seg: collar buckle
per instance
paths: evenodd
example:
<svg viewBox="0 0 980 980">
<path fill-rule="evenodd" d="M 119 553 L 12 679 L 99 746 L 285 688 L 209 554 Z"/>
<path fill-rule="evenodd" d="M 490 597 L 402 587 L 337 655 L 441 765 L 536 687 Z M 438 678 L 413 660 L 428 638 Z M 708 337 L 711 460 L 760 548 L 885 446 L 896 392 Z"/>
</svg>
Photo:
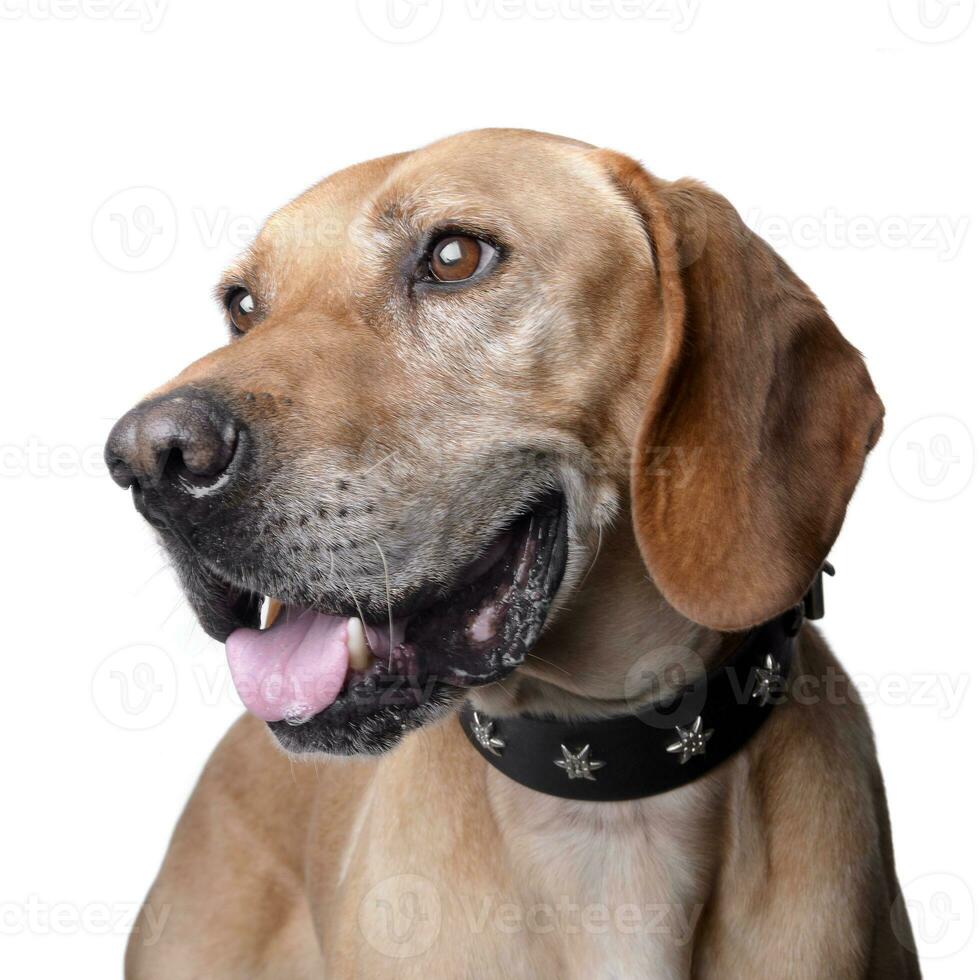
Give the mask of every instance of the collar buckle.
<svg viewBox="0 0 980 980">
<path fill-rule="evenodd" d="M 810 621 L 822 619 L 825 614 L 825 607 L 823 585 L 823 575 L 835 576 L 835 567 L 825 560 L 803 599 L 803 616 Z"/>
</svg>

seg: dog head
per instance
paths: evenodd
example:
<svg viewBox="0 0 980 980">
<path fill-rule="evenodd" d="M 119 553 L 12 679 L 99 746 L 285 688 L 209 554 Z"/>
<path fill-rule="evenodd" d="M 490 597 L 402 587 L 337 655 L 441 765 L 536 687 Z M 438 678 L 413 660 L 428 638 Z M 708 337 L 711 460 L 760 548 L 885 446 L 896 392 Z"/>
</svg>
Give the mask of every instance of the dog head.
<svg viewBox="0 0 980 980">
<path fill-rule="evenodd" d="M 814 296 L 740 220 L 727 202 L 693 182 L 662 183 L 629 159 L 568 140 L 504 129 L 464 134 L 420 150 L 351 167 L 318 184 L 269 219 L 251 249 L 218 287 L 232 341 L 195 363 L 124 416 L 110 435 L 105 455 L 116 482 L 131 489 L 137 508 L 159 532 L 205 630 L 227 644 L 233 676 L 244 701 L 290 749 L 374 753 L 459 701 L 468 686 L 490 684 L 516 669 L 555 616 L 569 614 L 603 528 L 630 507 L 637 542 L 655 586 L 682 615 L 708 627 L 735 631 L 762 621 L 799 601 L 836 536 L 867 451 L 879 435 L 882 409 L 858 353 L 841 337 Z M 273 596 L 280 614 L 267 630 L 257 630 L 263 598 Z M 684 454 L 692 467 L 664 465 L 664 453 Z"/>
</svg>

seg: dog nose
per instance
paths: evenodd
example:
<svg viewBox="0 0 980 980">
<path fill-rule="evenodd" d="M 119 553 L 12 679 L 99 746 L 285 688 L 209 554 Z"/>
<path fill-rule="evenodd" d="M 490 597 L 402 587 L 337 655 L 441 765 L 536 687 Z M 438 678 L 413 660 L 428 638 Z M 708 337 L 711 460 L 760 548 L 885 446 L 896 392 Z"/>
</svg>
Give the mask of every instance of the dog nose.
<svg viewBox="0 0 980 980">
<path fill-rule="evenodd" d="M 180 486 L 206 486 L 213 483 L 224 474 L 235 455 L 241 433 L 240 427 L 231 413 L 217 397 L 201 389 L 179 389 L 170 393 L 137 405 L 117 422 L 110 433 L 105 449 L 105 461 L 113 480 L 122 487 L 165 493 Z"/>
</svg>

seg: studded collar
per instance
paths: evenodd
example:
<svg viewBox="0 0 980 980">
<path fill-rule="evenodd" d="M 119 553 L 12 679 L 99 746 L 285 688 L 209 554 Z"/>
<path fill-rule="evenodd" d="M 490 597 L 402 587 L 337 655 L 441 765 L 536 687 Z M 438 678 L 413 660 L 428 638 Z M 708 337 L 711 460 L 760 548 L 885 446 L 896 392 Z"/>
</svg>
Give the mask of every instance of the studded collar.
<svg viewBox="0 0 980 980">
<path fill-rule="evenodd" d="M 552 796 L 585 801 L 616 801 L 636 799 L 664 793 L 696 780 L 740 750 L 762 726 L 783 695 L 804 613 L 814 618 L 812 591 L 805 603 L 749 631 L 726 662 L 702 676 L 665 701 L 654 701 L 631 713 L 593 721 L 568 721 L 534 716 L 488 717 L 467 704 L 458 717 L 470 742 L 489 764 L 520 784 Z"/>
</svg>

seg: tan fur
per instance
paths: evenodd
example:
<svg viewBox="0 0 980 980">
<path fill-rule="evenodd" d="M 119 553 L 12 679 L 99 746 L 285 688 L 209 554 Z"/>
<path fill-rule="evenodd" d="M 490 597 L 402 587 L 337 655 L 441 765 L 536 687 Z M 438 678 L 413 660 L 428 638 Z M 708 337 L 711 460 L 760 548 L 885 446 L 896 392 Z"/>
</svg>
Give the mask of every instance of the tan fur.
<svg viewBox="0 0 980 980">
<path fill-rule="evenodd" d="M 245 280 L 266 305 L 266 315 L 246 338 L 205 357 L 167 387 L 201 380 L 253 395 L 253 422 L 275 427 L 279 448 L 309 480 L 326 466 L 390 479 L 388 453 L 415 462 L 399 474 L 401 500 L 388 503 L 394 524 L 426 532 L 394 562 L 400 567 L 472 546 L 452 495 L 487 445 L 505 446 L 514 427 L 561 459 L 570 487 L 570 561 L 550 627 L 524 665 L 504 682 L 471 692 L 488 713 L 546 710 L 571 716 L 619 713 L 644 690 L 634 666 L 710 666 L 724 657 L 731 634 L 798 601 L 833 541 L 865 456 L 880 431 L 881 408 L 862 363 L 809 292 L 737 219 L 727 202 L 693 182 L 659 182 L 626 158 L 567 140 L 518 131 L 483 131 L 342 171 L 272 217 L 231 281 Z M 742 752 L 698 782 L 668 794 L 630 803 L 584 804 L 542 796 L 507 780 L 475 754 L 452 717 L 424 728 L 378 759 L 293 760 L 275 748 L 263 722 L 244 717 L 218 747 L 188 805 L 146 904 L 164 928 L 158 940 L 144 917 L 127 950 L 127 975 L 135 980 L 200 978 L 411 977 L 691 977 L 898 978 L 918 976 L 915 958 L 897 940 L 890 922 L 903 923 L 882 786 L 867 716 L 854 697 L 828 698 L 827 687 L 848 691 L 846 679 L 815 629 L 802 633 L 796 679 L 820 678 L 816 697 L 792 697 Z M 513 249 L 498 275 L 440 304 L 407 308 L 390 289 L 400 235 L 449 220 L 494 226 Z M 416 495 L 435 517 L 415 517 Z"/>
</svg>

